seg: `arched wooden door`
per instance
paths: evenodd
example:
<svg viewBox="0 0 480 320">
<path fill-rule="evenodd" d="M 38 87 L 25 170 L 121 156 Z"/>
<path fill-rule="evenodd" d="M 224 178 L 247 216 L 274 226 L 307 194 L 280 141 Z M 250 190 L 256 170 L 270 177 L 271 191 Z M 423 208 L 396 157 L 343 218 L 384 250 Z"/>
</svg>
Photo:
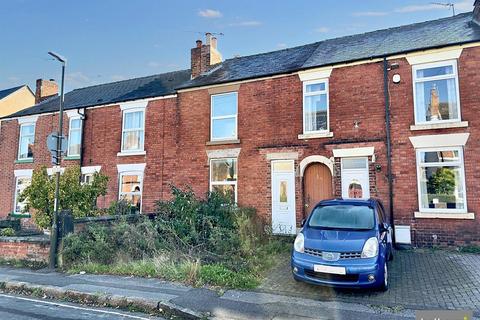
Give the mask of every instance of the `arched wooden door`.
<svg viewBox="0 0 480 320">
<path fill-rule="evenodd" d="M 305 216 L 308 216 L 313 208 L 319 201 L 332 198 L 333 197 L 332 184 L 332 178 L 330 170 L 327 166 L 321 163 L 311 163 L 305 170 L 303 178 L 304 192 L 304 196 Z"/>
</svg>

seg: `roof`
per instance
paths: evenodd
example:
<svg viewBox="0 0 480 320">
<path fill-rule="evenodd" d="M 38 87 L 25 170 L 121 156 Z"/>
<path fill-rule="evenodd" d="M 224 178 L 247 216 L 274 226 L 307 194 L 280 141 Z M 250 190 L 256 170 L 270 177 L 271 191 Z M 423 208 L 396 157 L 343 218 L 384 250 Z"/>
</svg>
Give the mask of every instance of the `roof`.
<svg viewBox="0 0 480 320">
<path fill-rule="evenodd" d="M 16 91 L 17 91 L 22 88 L 26 86 L 24 85 L 20 85 L 22 86 L 19 86 L 3 90 L 0 91 L 0 100 L 8 96 Z"/>
<path fill-rule="evenodd" d="M 181 85 L 178 89 L 182 89 L 242 80 L 287 73 L 318 67 L 343 63 L 426 49 L 465 43 L 480 41 L 480 26 L 472 22 L 473 14 L 469 12 L 446 18 L 407 25 L 360 34 L 325 40 L 307 45 L 276 51 L 226 60 L 208 72 Z"/>
<path fill-rule="evenodd" d="M 189 79 L 191 74 L 189 70 L 181 70 L 172 72 L 108 83 L 77 89 L 65 94 L 64 107 L 65 110 L 81 108 L 100 105 L 110 104 L 167 95 L 176 93 L 175 88 Z M 7 117 L 11 118 L 59 111 L 59 96 L 55 96 L 29 108 L 17 112 Z"/>
</svg>

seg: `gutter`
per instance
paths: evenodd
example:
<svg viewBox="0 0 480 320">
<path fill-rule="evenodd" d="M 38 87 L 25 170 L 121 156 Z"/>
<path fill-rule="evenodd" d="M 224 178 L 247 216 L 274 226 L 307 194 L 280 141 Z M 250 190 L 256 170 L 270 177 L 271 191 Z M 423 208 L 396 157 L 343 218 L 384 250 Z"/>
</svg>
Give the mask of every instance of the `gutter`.
<svg viewBox="0 0 480 320">
<path fill-rule="evenodd" d="M 391 139 L 390 107 L 389 84 L 389 80 L 388 75 L 389 67 L 387 59 L 387 56 L 383 56 L 383 75 L 384 89 L 385 111 L 386 134 L 387 158 L 387 173 L 389 193 L 389 211 L 392 228 L 394 231 L 394 215 L 393 213 L 394 209 L 393 200 L 394 202 L 393 191 L 393 185 L 392 162 Z M 395 232 L 392 232 L 392 241 L 395 246 Z"/>
</svg>

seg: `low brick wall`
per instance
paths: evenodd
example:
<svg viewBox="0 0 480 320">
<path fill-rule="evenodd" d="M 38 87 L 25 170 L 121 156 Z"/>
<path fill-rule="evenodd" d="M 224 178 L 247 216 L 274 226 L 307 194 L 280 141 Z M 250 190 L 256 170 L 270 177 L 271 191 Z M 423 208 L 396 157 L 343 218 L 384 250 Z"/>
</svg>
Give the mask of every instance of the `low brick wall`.
<svg viewBox="0 0 480 320">
<path fill-rule="evenodd" d="M 17 237 L 0 237 L 0 258 L 7 260 L 20 260 L 25 261 L 48 262 L 50 243 L 49 238 L 43 234 L 39 236 Z"/>
</svg>

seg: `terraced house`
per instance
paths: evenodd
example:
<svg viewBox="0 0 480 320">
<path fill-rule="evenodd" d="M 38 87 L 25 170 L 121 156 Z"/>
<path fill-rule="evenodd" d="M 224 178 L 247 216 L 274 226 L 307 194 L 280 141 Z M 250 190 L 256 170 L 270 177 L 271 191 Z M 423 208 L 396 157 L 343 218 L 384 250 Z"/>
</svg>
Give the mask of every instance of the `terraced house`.
<svg viewBox="0 0 480 320">
<path fill-rule="evenodd" d="M 199 41 L 191 51 L 191 69 L 78 89 L 66 94 L 64 118 L 69 125 L 63 134 L 68 135 L 69 147 L 61 166 L 80 164 L 86 182 L 94 171 L 101 171 L 110 176 L 109 193 L 97 203 L 103 207 L 120 198 L 126 198 L 137 204 L 143 213 L 153 212 L 155 200 L 169 198 L 169 185 L 190 185 L 199 195 L 211 190 L 228 191 L 241 206 L 254 206 L 276 234 L 294 234 L 304 218 L 319 200 L 335 197 L 380 198 L 385 205 L 384 214 L 394 216 L 396 242 L 417 245 L 480 243 L 480 227 L 477 214 L 480 209 L 477 164 L 479 160 L 480 126 L 475 119 L 480 109 L 480 89 L 480 4 L 477 0 L 474 12 L 457 15 L 453 17 L 333 39 L 272 52 L 223 60 L 217 49 L 217 40 L 208 34 L 205 44 Z M 56 128 L 58 113 L 58 98 L 52 98 L 1 120 L 0 183 L 4 189 L 0 197 L 0 213 L 4 216 L 10 212 L 23 210 L 17 194 L 29 183 L 33 168 L 51 163 L 45 144 L 45 137 Z"/>
</svg>

